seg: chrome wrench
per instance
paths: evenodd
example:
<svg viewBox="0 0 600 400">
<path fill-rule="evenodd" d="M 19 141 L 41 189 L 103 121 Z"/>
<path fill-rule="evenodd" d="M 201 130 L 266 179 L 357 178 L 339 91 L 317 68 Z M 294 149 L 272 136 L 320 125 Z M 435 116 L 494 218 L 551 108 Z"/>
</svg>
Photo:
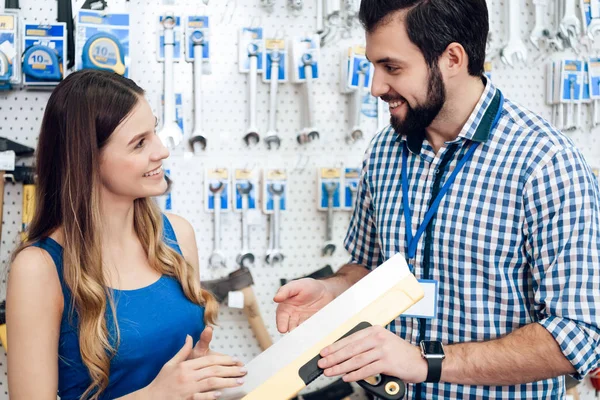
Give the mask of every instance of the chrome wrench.
<svg viewBox="0 0 600 400">
<path fill-rule="evenodd" d="M 249 182 L 245 185 L 237 184 L 237 190 L 241 197 L 242 209 L 242 249 L 237 258 L 237 263 L 242 267 L 246 267 L 248 268 L 254 264 L 255 260 L 254 254 L 250 251 L 249 244 L 249 231 L 248 220 L 249 196 L 253 188 L 252 182 Z"/>
<path fill-rule="evenodd" d="M 165 146 L 171 148 L 178 146 L 182 139 L 183 134 L 176 120 L 174 85 L 174 29 L 176 22 L 173 14 L 167 14 L 162 21 L 164 32 L 164 121 L 163 126 L 158 135 Z"/>
<path fill-rule="evenodd" d="M 204 32 L 197 30 L 191 34 L 191 40 L 193 44 L 194 52 L 194 127 L 189 143 L 194 153 L 200 153 L 201 151 L 206 149 L 207 141 L 202 128 L 202 91 L 203 55 L 202 57 L 204 42 L 205 44 Z"/>
<path fill-rule="evenodd" d="M 305 84 L 307 103 L 307 114 L 309 126 L 306 128 L 298 135 L 297 140 L 299 144 L 305 144 L 314 140 L 319 139 L 320 135 L 315 126 L 314 108 L 312 91 L 313 81 L 313 75 L 312 77 L 314 59 L 312 55 L 306 52 L 302 57 L 302 61 L 304 65 L 305 77 Z"/>
<path fill-rule="evenodd" d="M 517 61 L 525 62 L 527 58 L 527 50 L 520 36 L 520 10 L 517 5 L 515 0 L 507 1 L 507 6 L 509 18 L 508 35 L 509 36 L 507 45 L 502 49 L 501 56 L 502 61 L 506 64 L 513 66 L 513 58 L 516 57 Z"/>
<path fill-rule="evenodd" d="M 277 98 L 279 74 L 279 67 L 282 54 L 279 51 L 275 50 L 268 55 L 271 61 L 270 99 L 269 120 L 269 125 L 267 134 L 265 141 L 268 149 L 279 148 L 281 144 L 280 138 L 276 129 L 277 105 Z"/>
<path fill-rule="evenodd" d="M 259 50 L 258 45 L 254 43 L 249 43 L 247 50 L 250 63 L 249 82 L 249 126 L 246 134 L 244 140 L 248 146 L 257 144 L 259 142 L 260 138 L 258 131 L 256 120 L 257 109 L 256 100 L 257 96 L 258 64 L 258 54 Z"/>
<path fill-rule="evenodd" d="M 564 6 L 565 8 L 563 17 L 560 24 L 560 30 L 562 34 L 568 41 L 571 47 L 575 48 L 581 34 L 581 24 L 579 19 L 577 18 L 575 8 L 576 8 L 576 4 L 575 0 L 564 0 Z"/>
<path fill-rule="evenodd" d="M 333 242 L 333 220 L 334 198 L 335 193 L 339 186 L 339 184 L 335 182 L 330 182 L 325 184 L 325 187 L 328 198 L 328 202 L 326 222 L 326 240 L 324 245 L 322 249 L 322 256 L 331 256 L 335 252 L 336 248 L 335 244 Z"/>
<path fill-rule="evenodd" d="M 284 186 L 281 184 L 273 183 L 268 185 L 268 190 L 271 194 L 273 199 L 273 213 L 271 217 L 271 232 L 273 240 L 272 242 L 273 246 L 268 251 L 266 257 L 266 261 L 269 265 L 273 265 L 282 262 L 284 258 L 284 256 L 281 251 L 280 244 L 280 201 L 284 191 Z"/>
<path fill-rule="evenodd" d="M 346 143 L 354 143 L 363 138 L 364 135 L 361 126 L 362 105 L 364 96 L 364 89 L 366 85 L 366 77 L 369 67 L 369 62 L 366 60 L 362 60 L 359 65 L 358 74 L 358 83 L 357 88 L 354 94 L 354 124 L 352 128 L 352 132 L 346 138 Z"/>
<path fill-rule="evenodd" d="M 542 41 L 549 38 L 550 32 L 547 26 L 546 26 L 547 0 L 533 0 L 534 5 L 535 9 L 535 25 L 530 35 L 530 40 L 535 47 L 539 49 Z"/>
<path fill-rule="evenodd" d="M 226 267 L 225 260 L 226 258 L 224 254 L 221 250 L 221 226 L 220 222 L 221 212 L 221 194 L 225 187 L 222 181 L 217 184 L 210 183 L 209 188 L 210 192 L 213 194 L 214 204 L 214 246 L 213 251 L 209 259 L 209 266 L 213 268 Z"/>
</svg>

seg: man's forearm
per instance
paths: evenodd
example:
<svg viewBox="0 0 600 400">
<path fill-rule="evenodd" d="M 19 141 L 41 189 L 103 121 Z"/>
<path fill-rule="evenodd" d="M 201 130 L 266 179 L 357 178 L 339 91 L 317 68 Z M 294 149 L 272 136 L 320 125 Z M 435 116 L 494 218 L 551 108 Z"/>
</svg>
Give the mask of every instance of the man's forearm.
<svg viewBox="0 0 600 400">
<path fill-rule="evenodd" d="M 558 344 L 550 333 L 542 326 L 536 323 L 532 323 L 519 329 L 505 337 L 487 342 L 467 343 L 445 346 L 446 358 L 443 362 L 441 381 L 469 385 L 490 385 L 495 386 L 520 384 L 537 381 L 575 372 L 574 367 L 563 355 Z"/>
<path fill-rule="evenodd" d="M 323 281 L 331 292 L 337 297 L 338 296 L 357 282 L 369 273 L 368 269 L 361 265 L 355 264 L 346 264 L 339 269 L 333 276 L 323 279 Z"/>
</svg>

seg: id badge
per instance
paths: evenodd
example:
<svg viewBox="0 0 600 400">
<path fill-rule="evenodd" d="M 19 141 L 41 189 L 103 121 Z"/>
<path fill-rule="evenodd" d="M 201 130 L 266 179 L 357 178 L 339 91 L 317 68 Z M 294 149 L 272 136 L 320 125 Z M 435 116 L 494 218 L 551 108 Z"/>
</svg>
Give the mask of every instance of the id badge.
<svg viewBox="0 0 600 400">
<path fill-rule="evenodd" d="M 424 291 L 424 297 L 418 302 L 403 313 L 400 317 L 411 317 L 429 319 L 433 319 L 437 317 L 438 293 L 438 281 L 434 280 L 425 280 L 419 279 L 418 281 L 421 285 Z"/>
</svg>

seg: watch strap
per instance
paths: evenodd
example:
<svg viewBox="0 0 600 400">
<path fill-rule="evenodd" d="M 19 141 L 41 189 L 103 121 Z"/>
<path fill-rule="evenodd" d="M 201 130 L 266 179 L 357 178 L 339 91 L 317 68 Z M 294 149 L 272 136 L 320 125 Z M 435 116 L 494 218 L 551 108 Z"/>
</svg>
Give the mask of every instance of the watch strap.
<svg viewBox="0 0 600 400">
<path fill-rule="evenodd" d="M 427 376 L 425 382 L 432 383 L 438 383 L 441 377 L 442 365 L 443 359 L 436 357 L 432 357 L 430 358 L 426 358 L 428 365 L 428 371 Z"/>
</svg>

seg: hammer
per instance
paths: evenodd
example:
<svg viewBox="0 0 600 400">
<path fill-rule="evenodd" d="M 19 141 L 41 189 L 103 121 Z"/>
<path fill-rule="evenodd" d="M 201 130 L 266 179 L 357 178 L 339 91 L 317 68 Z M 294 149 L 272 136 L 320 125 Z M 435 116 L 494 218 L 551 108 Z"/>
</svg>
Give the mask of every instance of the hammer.
<svg viewBox="0 0 600 400">
<path fill-rule="evenodd" d="M 34 149 L 30 147 L 23 145 L 13 141 L 6 138 L 0 137 L 0 152 L 14 151 L 16 157 L 27 157 L 33 155 Z M 3 218 L 4 189 L 5 179 L 13 177 L 13 181 L 15 181 L 13 173 L 6 171 L 0 171 L 0 175 L 3 179 L 0 179 L 0 240 L 1 238 L 1 230 Z M 16 167 L 15 170 L 20 169 L 24 167 Z"/>
<path fill-rule="evenodd" d="M 21 240 L 25 241 L 27 237 L 26 232 L 35 212 L 35 171 L 33 167 L 21 166 L 17 166 L 14 171 L 4 174 L 4 180 L 9 179 L 14 183 L 19 182 L 23 182 L 23 198 Z"/>
<path fill-rule="evenodd" d="M 231 291 L 241 291 L 244 296 L 244 305 L 243 310 L 247 318 L 251 328 L 257 339 L 261 348 L 264 351 L 273 344 L 272 340 L 261 316 L 255 294 L 252 288 L 253 280 L 250 270 L 246 267 L 243 267 L 231 273 L 225 278 L 201 282 L 202 286 L 207 290 L 211 292 L 221 304 Z"/>
<path fill-rule="evenodd" d="M 285 285 L 287 283 L 292 280 L 296 280 L 306 278 L 320 279 L 333 275 L 333 271 L 331 265 L 330 266 L 329 264 L 324 267 L 308 275 L 300 277 L 301 278 L 295 278 L 290 280 L 284 279 L 286 278 L 281 278 L 280 281 L 281 286 Z"/>
</svg>

